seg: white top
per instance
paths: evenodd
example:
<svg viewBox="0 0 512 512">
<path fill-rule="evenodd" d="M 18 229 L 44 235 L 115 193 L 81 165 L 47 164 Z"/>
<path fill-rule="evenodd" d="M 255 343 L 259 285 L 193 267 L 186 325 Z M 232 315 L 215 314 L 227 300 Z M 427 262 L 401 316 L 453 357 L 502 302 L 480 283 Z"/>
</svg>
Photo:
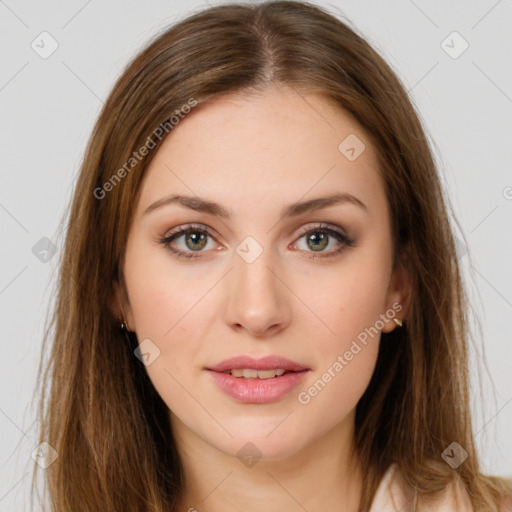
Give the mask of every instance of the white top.
<svg viewBox="0 0 512 512">
<path fill-rule="evenodd" d="M 407 496 L 397 480 L 392 480 L 397 468 L 396 462 L 388 468 L 379 485 L 371 507 L 370 512 L 411 512 L 414 510 L 415 500 L 414 493 Z M 468 495 L 462 480 L 457 476 L 456 481 L 452 482 L 436 502 L 437 503 L 417 512 L 474 512 Z"/>
</svg>

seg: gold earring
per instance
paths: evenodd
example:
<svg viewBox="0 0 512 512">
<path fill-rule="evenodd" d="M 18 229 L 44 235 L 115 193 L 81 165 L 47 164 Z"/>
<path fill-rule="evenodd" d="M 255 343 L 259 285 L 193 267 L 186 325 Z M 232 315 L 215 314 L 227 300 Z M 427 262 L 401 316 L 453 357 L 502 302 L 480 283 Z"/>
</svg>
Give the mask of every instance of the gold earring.
<svg viewBox="0 0 512 512">
<path fill-rule="evenodd" d="M 119 319 L 121 322 L 120 326 L 121 330 L 128 331 L 129 331 L 129 329 L 126 320 L 125 321 L 124 317 L 119 317 Z"/>
<path fill-rule="evenodd" d="M 396 318 L 393 318 L 393 320 L 396 324 L 397 326 L 402 327 L 403 323 L 400 319 Z"/>
</svg>

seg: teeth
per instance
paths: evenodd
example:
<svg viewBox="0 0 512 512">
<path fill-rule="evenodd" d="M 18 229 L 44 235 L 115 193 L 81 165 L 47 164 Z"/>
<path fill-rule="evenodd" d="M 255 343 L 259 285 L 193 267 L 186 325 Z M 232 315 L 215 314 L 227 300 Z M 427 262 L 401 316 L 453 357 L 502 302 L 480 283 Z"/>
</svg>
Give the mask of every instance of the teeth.
<svg viewBox="0 0 512 512">
<path fill-rule="evenodd" d="M 232 369 L 230 373 L 235 377 L 241 377 L 255 379 L 255 378 L 264 379 L 274 378 L 274 377 L 283 375 L 286 371 L 283 369 L 257 370 L 253 369 Z"/>
</svg>

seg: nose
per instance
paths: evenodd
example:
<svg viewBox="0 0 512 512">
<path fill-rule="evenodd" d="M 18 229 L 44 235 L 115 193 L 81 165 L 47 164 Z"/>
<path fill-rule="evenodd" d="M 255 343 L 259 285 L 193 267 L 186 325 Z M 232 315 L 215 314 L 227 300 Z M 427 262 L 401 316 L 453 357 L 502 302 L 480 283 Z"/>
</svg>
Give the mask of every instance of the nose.
<svg viewBox="0 0 512 512">
<path fill-rule="evenodd" d="M 286 328 L 290 322 L 291 314 L 289 300 L 290 292 L 286 286 L 283 272 L 278 271 L 281 267 L 276 263 L 270 250 L 265 250 L 255 261 L 249 262 L 237 254 L 234 254 L 233 263 L 234 267 L 227 277 L 226 292 L 227 299 L 224 314 L 226 323 L 239 332 L 245 330 L 253 336 L 265 338 L 276 334 Z"/>
</svg>

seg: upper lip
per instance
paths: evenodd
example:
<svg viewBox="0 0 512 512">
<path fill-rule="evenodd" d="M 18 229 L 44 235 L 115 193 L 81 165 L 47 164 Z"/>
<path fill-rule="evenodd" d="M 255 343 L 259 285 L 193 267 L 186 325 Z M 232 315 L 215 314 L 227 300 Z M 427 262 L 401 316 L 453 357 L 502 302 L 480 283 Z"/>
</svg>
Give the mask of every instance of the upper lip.
<svg viewBox="0 0 512 512">
<path fill-rule="evenodd" d="M 282 369 L 289 371 L 298 371 L 309 370 L 309 368 L 301 364 L 276 355 L 270 355 L 259 359 L 255 359 L 246 355 L 240 355 L 225 360 L 215 365 L 207 367 L 206 369 L 221 372 L 234 369 L 254 369 L 259 370 Z"/>
</svg>

